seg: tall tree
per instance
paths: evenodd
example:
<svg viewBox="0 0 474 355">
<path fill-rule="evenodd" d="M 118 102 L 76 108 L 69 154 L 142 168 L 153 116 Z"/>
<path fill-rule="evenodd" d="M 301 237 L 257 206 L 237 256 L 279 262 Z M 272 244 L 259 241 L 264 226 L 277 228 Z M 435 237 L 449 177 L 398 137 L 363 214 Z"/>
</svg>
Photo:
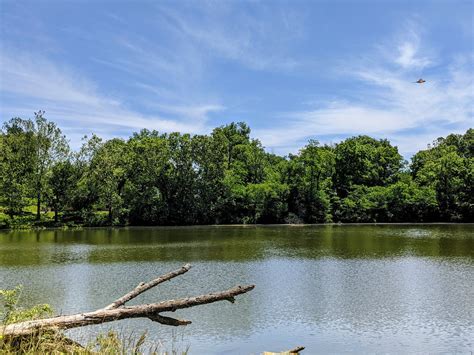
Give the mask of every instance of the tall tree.
<svg viewBox="0 0 474 355">
<path fill-rule="evenodd" d="M 357 185 L 372 186 L 385 186 L 396 181 L 399 173 L 403 165 L 403 160 L 396 147 L 393 147 L 388 140 L 384 139 L 379 140 L 366 136 L 351 137 L 336 145 L 335 152 L 335 166 L 336 170 L 334 182 L 339 196 L 343 197 L 347 196 L 353 187 Z"/>
<path fill-rule="evenodd" d="M 152 225 L 165 224 L 167 217 L 167 209 L 163 191 L 166 185 L 167 172 L 169 169 L 169 160 L 170 156 L 168 143 L 166 138 L 155 131 L 142 130 L 140 133 L 136 133 L 131 137 L 127 143 L 130 156 L 127 162 L 127 179 L 124 189 L 124 202 L 129 210 L 129 219 L 132 224 Z"/>
<path fill-rule="evenodd" d="M 201 135 L 197 135 L 192 138 L 194 162 L 194 168 L 196 172 L 195 190 L 198 197 L 196 200 L 195 207 L 197 215 L 197 219 L 204 224 L 210 224 L 219 223 L 222 219 L 221 211 L 225 199 L 226 189 L 224 182 L 225 173 L 228 162 L 227 157 L 222 153 L 225 149 L 223 141 L 213 136 Z"/>
<path fill-rule="evenodd" d="M 3 124 L 0 136 L 0 196 L 11 218 L 23 212 L 23 208 L 28 204 L 28 199 L 32 187 L 31 182 L 34 175 L 34 168 L 36 164 L 34 124 L 31 120 L 26 120 L 19 118 L 14 118 Z"/>
<path fill-rule="evenodd" d="M 290 155 L 290 159 L 286 176 L 290 187 L 290 211 L 303 219 L 306 223 L 327 222 L 331 220 L 330 213 L 330 197 L 332 189 L 332 178 L 334 173 L 335 157 L 333 148 L 328 146 L 319 146 L 319 142 L 315 140 L 310 140 L 308 144 L 301 150 L 298 155 Z"/>
<path fill-rule="evenodd" d="M 93 134 L 77 153 L 68 154 L 67 141 L 57 126 L 44 118 L 44 112 L 39 111 L 33 120 L 14 118 L 4 124 L 0 133 L 0 201 L 3 210 L 13 218 L 36 200 L 36 218 L 40 218 L 42 202 L 54 210 L 56 221 L 68 211 L 69 217 L 94 225 L 105 222 L 105 209 L 108 223 L 157 224 L 274 223 L 316 223 L 334 221 L 350 222 L 455 221 L 474 221 L 474 130 L 470 129 L 464 134 L 454 134 L 438 139 L 426 149 L 416 153 L 408 170 L 396 148 L 387 141 L 364 136 L 352 137 L 334 146 L 322 146 L 312 139 L 298 154 L 283 157 L 267 153 L 259 140 L 250 137 L 250 127 L 241 122 L 218 127 L 210 135 L 166 134 L 145 130 L 135 134 L 127 141 L 115 138 L 105 142 Z"/>
<path fill-rule="evenodd" d="M 46 186 L 47 182 L 47 174 L 55 162 L 66 160 L 69 150 L 67 140 L 55 123 L 48 121 L 44 118 L 44 111 L 35 112 L 34 127 L 33 125 L 34 135 L 35 163 L 33 170 L 33 184 L 36 196 L 36 204 L 37 208 L 36 215 L 36 219 L 40 221 L 41 215 L 41 204 Z"/>
<path fill-rule="evenodd" d="M 474 130 L 470 129 L 463 135 L 450 135 L 445 138 L 439 138 L 427 149 L 419 152 L 413 157 L 411 167 L 414 180 L 421 186 L 430 187 L 435 189 L 442 220 L 454 221 L 463 220 L 470 221 L 474 219 L 474 155 L 473 157 L 474 147 Z"/>
<path fill-rule="evenodd" d="M 47 201 L 54 211 L 54 219 L 55 223 L 58 223 L 58 216 L 60 212 L 64 211 L 65 207 L 71 204 L 73 197 L 73 192 L 77 185 L 78 175 L 74 165 L 68 160 L 58 162 L 54 165 L 52 167 L 48 175 Z"/>
<path fill-rule="evenodd" d="M 230 124 L 213 129 L 212 135 L 215 139 L 221 141 L 224 149 L 223 153 L 225 156 L 227 163 L 227 167 L 229 170 L 236 154 L 234 149 L 240 145 L 247 145 L 250 141 L 250 135 L 251 129 L 243 122 L 237 122 L 239 123 L 232 122 Z"/>
<path fill-rule="evenodd" d="M 106 142 L 97 149 L 90 163 L 90 177 L 91 183 L 98 194 L 99 202 L 108 210 L 108 223 L 111 224 L 114 222 L 114 217 L 119 215 L 120 209 L 123 205 L 123 190 L 126 180 L 126 170 L 128 154 L 126 142 L 121 139 L 115 138 Z"/>
</svg>

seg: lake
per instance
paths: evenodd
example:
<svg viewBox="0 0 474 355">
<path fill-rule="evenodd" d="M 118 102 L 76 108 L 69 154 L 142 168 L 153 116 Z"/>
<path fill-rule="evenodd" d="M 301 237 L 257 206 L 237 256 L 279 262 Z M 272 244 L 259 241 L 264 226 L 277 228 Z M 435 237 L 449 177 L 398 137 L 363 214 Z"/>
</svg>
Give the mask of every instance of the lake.
<svg viewBox="0 0 474 355">
<path fill-rule="evenodd" d="M 149 339 L 163 342 L 163 348 L 182 350 L 189 346 L 189 354 L 257 354 L 263 351 L 282 351 L 301 345 L 307 347 L 303 354 L 352 352 L 413 353 L 468 352 L 474 349 L 474 225 L 330 225 L 308 226 L 246 226 L 92 229 L 64 231 L 58 230 L 0 232 L 0 288 L 11 288 L 19 284 L 24 286 L 24 300 L 27 304 L 50 303 L 58 313 L 80 312 L 103 307 L 139 284 L 190 262 L 193 267 L 189 272 L 151 290 L 134 300 L 132 304 L 152 302 L 227 289 L 238 284 L 256 284 L 254 291 L 236 298 L 236 303 L 223 302 L 177 311 L 175 317 L 193 320 L 191 325 L 180 328 L 168 327 L 143 319 L 117 322 L 73 331 L 72 336 L 80 339 L 100 330 L 113 328 L 137 333 L 148 330 Z"/>
</svg>

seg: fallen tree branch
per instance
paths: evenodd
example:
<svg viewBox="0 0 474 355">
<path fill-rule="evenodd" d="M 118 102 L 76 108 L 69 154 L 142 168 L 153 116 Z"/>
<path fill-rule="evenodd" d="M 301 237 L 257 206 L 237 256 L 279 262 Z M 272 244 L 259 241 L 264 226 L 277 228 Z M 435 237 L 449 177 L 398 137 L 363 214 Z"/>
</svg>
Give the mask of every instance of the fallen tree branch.
<svg viewBox="0 0 474 355">
<path fill-rule="evenodd" d="M 183 274 L 190 270 L 191 266 L 189 263 L 179 269 L 166 274 L 159 277 L 147 283 L 140 283 L 136 288 L 113 302 L 104 308 L 104 310 L 120 308 L 119 307 L 123 306 L 127 302 L 136 297 L 142 293 L 154 287 L 163 282 L 170 280 L 175 277 Z"/>
<path fill-rule="evenodd" d="M 173 312 L 177 310 L 220 301 L 225 300 L 233 302 L 236 296 L 246 293 L 253 289 L 255 285 L 237 286 L 224 291 L 197 296 L 148 304 L 124 307 L 123 304 L 149 289 L 161 283 L 186 272 L 190 269 L 190 265 L 187 264 L 180 269 L 162 276 L 145 284 L 140 284 L 132 291 L 123 296 L 106 307 L 98 310 L 77 314 L 60 316 L 38 320 L 34 320 L 15 323 L 0 327 L 0 333 L 5 337 L 13 337 L 33 335 L 39 332 L 63 330 L 73 328 L 131 318 L 147 318 L 161 324 L 175 326 L 191 324 L 191 321 L 175 319 L 161 315 L 162 312 Z"/>
<path fill-rule="evenodd" d="M 302 346 L 299 346 L 294 348 L 293 349 L 280 352 L 273 352 L 265 351 L 264 350 L 263 355 L 287 355 L 298 354 L 306 348 Z"/>
</svg>

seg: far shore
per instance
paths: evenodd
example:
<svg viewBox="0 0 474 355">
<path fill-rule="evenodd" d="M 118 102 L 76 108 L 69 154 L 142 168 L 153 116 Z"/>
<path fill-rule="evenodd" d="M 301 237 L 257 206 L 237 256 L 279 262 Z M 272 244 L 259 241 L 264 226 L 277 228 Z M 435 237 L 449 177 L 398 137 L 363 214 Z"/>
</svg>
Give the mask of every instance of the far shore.
<svg viewBox="0 0 474 355">
<path fill-rule="evenodd" d="M 294 228 L 309 227 L 338 226 L 373 226 L 396 225 L 419 225 L 474 225 L 474 222 L 371 222 L 353 223 L 326 223 L 304 224 L 225 224 L 203 225 L 171 225 L 141 226 L 137 225 L 131 226 L 80 226 L 80 225 L 72 227 L 64 226 L 51 227 L 31 226 L 23 228 L 10 228 L 0 229 L 0 232 L 32 231 L 55 230 L 71 231 L 78 230 L 111 229 L 181 229 L 227 228 L 231 227 L 234 228 L 238 227 L 243 228 L 260 228 L 283 227 Z"/>
</svg>

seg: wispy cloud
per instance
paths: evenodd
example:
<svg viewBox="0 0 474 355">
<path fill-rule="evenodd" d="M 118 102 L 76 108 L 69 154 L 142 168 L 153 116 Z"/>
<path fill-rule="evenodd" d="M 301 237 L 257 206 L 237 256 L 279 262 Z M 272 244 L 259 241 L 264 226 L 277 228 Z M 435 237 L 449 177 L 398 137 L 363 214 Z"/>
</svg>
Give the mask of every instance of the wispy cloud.
<svg viewBox="0 0 474 355">
<path fill-rule="evenodd" d="M 94 93 L 96 89 L 93 84 L 83 79 L 78 75 L 67 69 L 61 69 L 37 55 L 33 56 L 17 51 L 12 51 L 2 50 L 0 54 L 0 86 L 2 93 L 10 93 L 32 99 L 38 99 L 96 106 L 102 101 L 110 105 L 114 104 L 113 100 L 105 98 L 98 99 Z"/>
<path fill-rule="evenodd" d="M 95 84 L 70 68 L 60 67 L 48 60 L 37 55 L 33 58 L 28 54 L 16 51 L 2 51 L 0 55 L 0 90 L 2 105 L 0 109 L 2 117 L 22 115 L 29 117 L 35 111 L 39 109 L 46 109 L 48 118 L 59 122 L 65 132 L 72 131 L 77 131 L 77 127 L 81 127 L 83 133 L 92 132 L 108 132 L 108 137 L 116 134 L 125 128 L 126 136 L 134 130 L 145 128 L 168 132 L 175 131 L 194 133 L 202 133 L 208 130 L 207 124 L 208 115 L 214 112 L 224 110 L 222 105 L 211 103 L 206 103 L 198 105 L 183 103 L 179 105 L 160 103 L 155 100 L 156 106 L 153 113 L 145 114 L 129 108 L 126 102 L 117 97 L 105 96 Z"/>
<path fill-rule="evenodd" d="M 449 6 L 430 6 L 430 14 L 416 17 L 412 6 L 387 6 L 388 10 L 367 6 L 335 6 L 329 2 L 312 2 L 288 6 L 287 2 L 235 1 L 147 2 L 138 7 L 120 2 L 113 10 L 103 2 L 94 2 L 94 11 L 67 3 L 53 5 L 58 21 L 50 22 L 51 4 L 8 3 L 0 30 L 2 38 L 0 58 L 0 110 L 3 120 L 17 115 L 29 117 L 38 109 L 45 109 L 49 119 L 55 120 L 74 141 L 80 134 L 94 131 L 104 136 L 126 136 L 141 128 L 194 133 L 203 133 L 230 120 L 247 120 L 265 146 L 279 153 L 295 152 L 310 138 L 317 138 L 324 142 L 336 142 L 350 135 L 365 134 L 388 138 L 407 154 L 421 148 L 436 137 L 464 130 L 473 122 L 473 52 L 466 42 L 472 38 L 472 18 L 455 11 L 451 13 L 456 19 L 446 25 L 442 11 L 451 11 Z M 413 84 L 420 76 L 428 81 L 423 85 Z M 459 33 L 462 39 L 448 40 Z M 30 26 L 16 26 L 23 22 Z"/>
<path fill-rule="evenodd" d="M 414 69 L 416 70 L 428 67 L 434 64 L 434 60 L 432 50 L 427 46 L 421 47 L 420 30 L 413 22 L 409 22 L 406 26 L 402 36 L 396 40 L 397 50 L 394 57 L 394 62 L 406 70 Z M 393 51 L 389 51 L 389 55 L 393 55 Z"/>
<path fill-rule="evenodd" d="M 411 28 L 407 37 L 399 47 L 390 42 L 384 49 L 384 54 L 391 52 L 393 56 L 379 55 L 374 61 L 374 53 L 381 53 L 376 50 L 372 53 L 370 62 L 363 60 L 347 69 L 341 69 L 344 75 L 359 83 L 351 101 L 338 100 L 334 102 L 310 109 L 280 114 L 283 128 L 262 128 L 255 131 L 255 135 L 261 138 L 265 146 L 295 150 L 310 137 L 317 137 L 326 142 L 336 136 L 340 137 L 363 134 L 390 138 L 394 144 L 399 144 L 401 152 L 407 154 L 423 148 L 434 139 L 449 132 L 461 132 L 474 123 L 473 105 L 474 99 L 474 75 L 473 71 L 474 57 L 472 53 L 463 54 L 452 59 L 450 64 L 438 72 L 430 74 L 425 85 L 415 84 L 417 69 L 436 64 L 431 58 L 420 56 L 418 49 L 420 45 L 420 38 Z M 398 70 L 393 70 L 393 61 L 387 58 L 393 58 L 399 66 Z"/>
<path fill-rule="evenodd" d="M 398 47 L 399 55 L 395 58 L 396 63 L 400 65 L 404 68 L 422 68 L 427 66 L 431 64 L 431 60 L 426 57 L 419 56 L 419 50 L 417 42 L 407 41 L 402 43 Z"/>
<path fill-rule="evenodd" d="M 199 7 L 194 7 L 188 11 L 178 11 L 174 8 L 160 4 L 159 12 L 172 31 L 184 41 L 204 51 L 212 51 L 216 56 L 235 61 L 253 70 L 293 70 L 302 62 L 291 55 L 291 44 L 303 34 L 304 14 L 290 9 L 283 10 L 277 6 L 268 6 L 264 3 L 254 3 L 252 7 L 252 14 L 240 11 L 232 2 L 210 2 L 202 1 Z"/>
</svg>

